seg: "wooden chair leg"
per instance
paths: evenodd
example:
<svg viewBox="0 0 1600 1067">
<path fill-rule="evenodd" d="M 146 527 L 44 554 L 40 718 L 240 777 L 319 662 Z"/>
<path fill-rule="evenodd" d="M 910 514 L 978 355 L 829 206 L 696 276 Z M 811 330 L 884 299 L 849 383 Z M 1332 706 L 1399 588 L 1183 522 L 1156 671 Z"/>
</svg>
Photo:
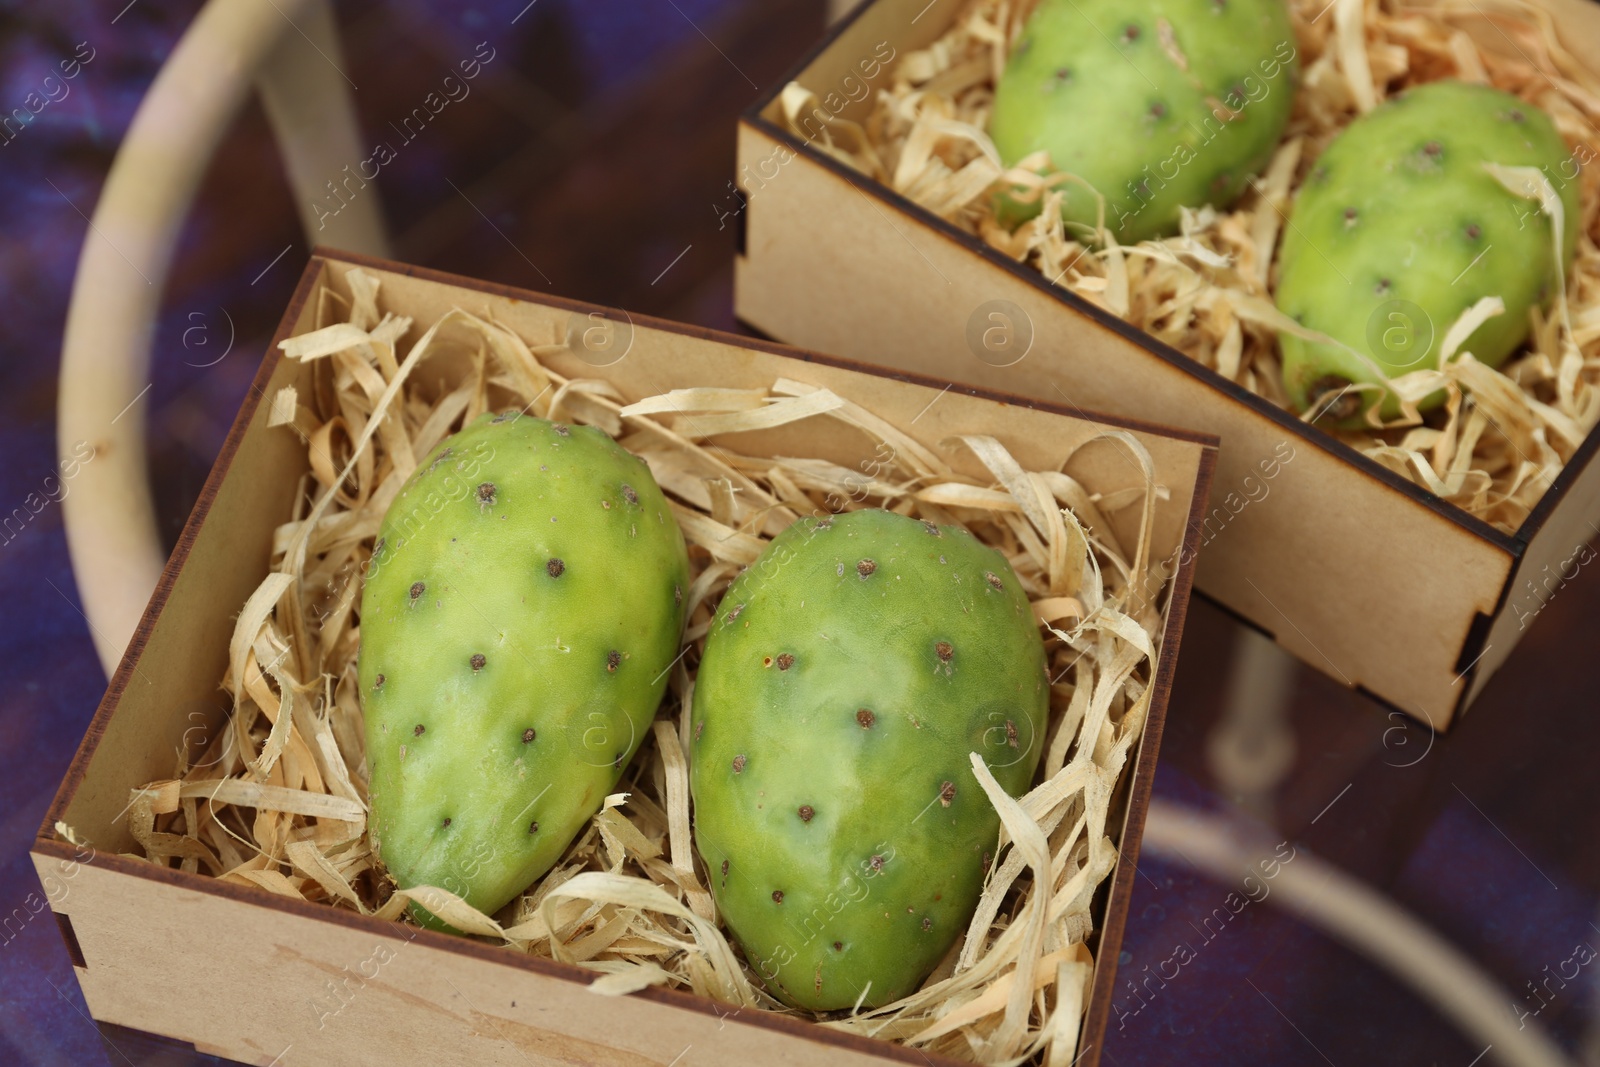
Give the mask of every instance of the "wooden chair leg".
<svg viewBox="0 0 1600 1067">
<path fill-rule="evenodd" d="M 342 75 L 318 74 L 308 56 L 316 56 L 306 39 L 322 36 L 322 51 L 336 55 L 332 18 L 324 0 L 210 0 L 187 30 L 142 101 L 107 177 L 80 256 L 64 336 L 58 407 L 58 452 L 64 460 L 92 450 L 92 459 L 79 465 L 62 508 L 79 594 L 102 664 L 110 675 L 145 609 L 164 562 L 148 482 L 145 435 L 152 337 L 172 253 L 202 176 L 260 72 L 299 201 L 348 163 L 359 159 L 355 123 Z M 342 216 L 333 243 L 372 252 L 384 249 L 376 190 L 363 204 Z"/>
<path fill-rule="evenodd" d="M 1280 862 L 1271 839 L 1252 835 L 1242 824 L 1157 797 L 1148 810 L 1142 852 L 1189 865 L 1225 885 L 1238 886 L 1240 877 L 1253 869 L 1277 872 L 1257 879 L 1271 888 L 1260 900 L 1274 902 L 1389 971 L 1477 1043 L 1493 1046 L 1497 1061 L 1512 1067 L 1575 1067 L 1540 1024 L 1531 1019 L 1517 1020 L 1513 1010 L 1519 998 L 1501 987 L 1470 958 L 1392 899 L 1304 849 L 1297 849 L 1287 862 Z M 1204 942 L 1192 947 L 1197 956 L 1205 954 Z"/>
<path fill-rule="evenodd" d="M 309 246 L 320 245 L 389 258 L 390 252 L 377 185 L 362 176 L 363 164 L 371 154 L 372 146 L 363 144 L 355 113 L 350 69 L 342 55 L 330 0 L 307 0 L 295 31 L 285 32 L 257 74 L 255 84 L 276 139 Z"/>
</svg>

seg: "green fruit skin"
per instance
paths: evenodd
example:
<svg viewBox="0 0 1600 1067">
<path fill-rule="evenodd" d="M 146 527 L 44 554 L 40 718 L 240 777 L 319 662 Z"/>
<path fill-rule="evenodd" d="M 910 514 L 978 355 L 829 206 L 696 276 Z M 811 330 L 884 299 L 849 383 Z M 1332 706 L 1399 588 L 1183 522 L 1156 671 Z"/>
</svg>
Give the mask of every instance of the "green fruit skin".
<svg viewBox="0 0 1600 1067">
<path fill-rule="evenodd" d="M 1106 198 L 1106 225 L 1128 244 L 1178 232 L 1181 207 L 1228 206 L 1246 189 L 1248 180 L 1270 162 L 1290 115 L 1299 62 L 1285 0 L 1042 0 L 1025 26 L 996 89 L 988 132 L 1008 167 L 1035 151 L 1048 150 L 1054 169 L 1080 175 Z M 1070 234 L 1092 239 L 1098 208 L 1096 197 L 1079 183 L 1065 184 L 1062 212 Z M 1022 205 L 1003 195 L 996 206 L 1002 221 L 1012 225 L 1038 213 L 1038 204 Z M 1183 71 L 1161 43 L 1162 26 L 1167 25 L 1188 66 Z"/>
<path fill-rule="evenodd" d="M 970 922 L 997 839 L 999 819 L 973 773 L 969 753 L 980 752 L 1003 788 L 1017 796 L 1029 786 L 1044 743 L 1049 694 L 1045 652 L 1027 598 L 1005 558 L 957 527 L 936 527 L 873 509 L 827 519 L 804 518 L 779 535 L 728 590 L 707 640 L 693 699 L 692 784 L 696 838 L 723 919 L 770 990 L 788 1004 L 815 1012 L 849 1008 L 865 990 L 866 1005 L 886 1004 L 915 990 Z"/>
<path fill-rule="evenodd" d="M 1318 158 L 1294 203 L 1280 253 L 1276 303 L 1285 314 L 1371 358 L 1383 375 L 1340 348 L 1280 333 L 1284 380 L 1292 403 L 1300 411 L 1343 382 L 1371 383 L 1437 364 L 1439 347 L 1455 319 L 1484 296 L 1499 295 L 1507 310 L 1481 325 L 1461 347 L 1483 363 L 1497 367 L 1527 338 L 1529 309 L 1554 296 L 1557 286 L 1550 222 L 1533 200 L 1515 196 L 1482 167 L 1485 162 L 1541 168 L 1557 190 L 1564 209 L 1563 251 L 1570 266 L 1580 212 L 1577 182 L 1563 177 L 1570 153 L 1550 118 L 1537 108 L 1493 87 L 1448 80 L 1421 85 L 1377 107 L 1348 126 Z M 1376 397 L 1369 392 L 1330 410 L 1333 421 L 1357 425 Z M 1388 393 L 1379 411 L 1388 419 L 1400 414 L 1398 399 Z M 1440 392 L 1418 405 L 1426 411 L 1444 399 Z"/>
<path fill-rule="evenodd" d="M 607 796 L 650 727 L 680 645 L 689 568 L 681 530 L 647 467 L 598 428 L 561 426 L 535 417 L 484 416 L 440 445 L 409 479 L 386 514 L 362 594 L 359 669 L 369 767 L 372 839 L 383 861 L 401 888 L 430 884 L 452 891 L 486 914 L 497 911 L 553 865 Z M 442 929 L 437 918 L 414 906 L 418 919 Z"/>
</svg>

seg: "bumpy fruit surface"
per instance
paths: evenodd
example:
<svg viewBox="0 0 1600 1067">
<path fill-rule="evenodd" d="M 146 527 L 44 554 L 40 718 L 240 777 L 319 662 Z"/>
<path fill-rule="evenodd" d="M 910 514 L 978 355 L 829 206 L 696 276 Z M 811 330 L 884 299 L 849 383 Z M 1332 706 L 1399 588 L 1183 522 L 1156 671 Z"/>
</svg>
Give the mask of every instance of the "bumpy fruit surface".
<svg viewBox="0 0 1600 1067">
<path fill-rule="evenodd" d="M 1005 558 L 957 527 L 939 527 L 876 509 L 794 523 L 728 589 L 707 640 L 693 701 L 692 781 L 696 840 L 723 918 L 771 992 L 793 1006 L 818 1011 L 887 1003 L 913 992 L 971 919 L 997 841 L 998 815 L 974 776 L 969 753 L 980 752 L 1000 784 L 1015 796 L 1027 788 L 1043 747 L 1049 692 L 1044 649 L 1027 599 Z"/>
<path fill-rule="evenodd" d="M 1037 151 L 1048 150 L 1054 169 L 1079 175 L 1106 199 L 1105 222 L 1121 241 L 1132 242 L 1177 232 L 1181 207 L 1226 206 L 1245 190 L 1249 178 L 1266 166 L 1279 142 L 1291 110 L 1298 56 L 1284 0 L 1041 0 L 1019 38 L 996 90 L 989 133 L 1008 167 Z M 1081 239 L 1091 236 L 1099 208 L 1094 194 L 1074 182 L 1065 186 L 1062 212 L 1070 231 Z M 1014 222 L 1037 213 L 1039 204 L 1021 205 L 1003 196 L 998 204 L 1002 221 Z"/>
<path fill-rule="evenodd" d="M 1317 159 L 1297 197 L 1283 238 L 1276 295 L 1278 308 L 1304 325 L 1342 342 L 1375 364 L 1334 346 L 1280 334 L 1285 386 L 1297 409 L 1323 404 L 1333 420 L 1355 419 L 1377 399 L 1373 394 L 1340 393 L 1348 383 L 1375 383 L 1436 364 L 1444 335 L 1461 314 L 1485 296 L 1501 296 L 1507 310 L 1478 327 L 1462 347 L 1485 365 L 1498 366 L 1528 336 L 1530 308 L 1552 297 L 1557 289 L 1552 227 L 1536 200 L 1515 196 L 1484 168 L 1485 163 L 1541 168 L 1559 194 L 1566 224 L 1562 247 L 1569 265 L 1577 233 L 1578 190 L 1565 144 L 1545 112 L 1495 88 L 1446 80 L 1425 84 L 1394 98 L 1349 125 Z M 1388 418 L 1400 413 L 1393 393 L 1386 395 L 1380 412 Z M 1436 406 L 1443 394 L 1428 398 L 1420 407 Z"/>
<path fill-rule="evenodd" d="M 602 802 L 648 730 L 679 648 L 688 575 L 683 535 L 647 467 L 600 430 L 511 415 L 484 416 L 440 445 L 407 482 L 385 517 L 362 595 L 359 667 L 369 768 L 372 837 L 385 865 L 401 887 L 432 885 L 453 891 L 487 914 L 500 909 L 552 865 Z"/>
</svg>

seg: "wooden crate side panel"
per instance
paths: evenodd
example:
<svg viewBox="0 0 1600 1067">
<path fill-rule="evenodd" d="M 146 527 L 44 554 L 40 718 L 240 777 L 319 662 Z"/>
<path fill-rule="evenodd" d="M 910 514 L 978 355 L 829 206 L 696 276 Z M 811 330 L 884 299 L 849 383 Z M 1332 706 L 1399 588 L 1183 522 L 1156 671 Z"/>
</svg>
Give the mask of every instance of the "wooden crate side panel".
<svg viewBox="0 0 1600 1067">
<path fill-rule="evenodd" d="M 102 850 L 119 851 L 133 846 L 125 817 L 132 789 L 174 775 L 180 743 L 195 756 L 223 730 L 230 698 L 218 691 L 236 614 L 267 572 L 274 528 L 290 516 L 299 475 L 306 469 L 305 447 L 290 429 L 265 427 L 276 389 L 299 381 L 304 396 L 310 374 L 305 367 L 283 362 L 265 383 L 259 376 L 245 402 L 256 405 L 226 472 L 213 471 L 153 597 L 152 606 L 131 641 L 123 668 L 107 695 L 115 704 L 115 714 L 99 713 L 63 787 L 71 796 L 61 816 L 76 833 Z M 160 610 L 168 604 L 182 605 L 181 610 Z M 219 463 L 229 462 L 226 447 Z"/>
<path fill-rule="evenodd" d="M 1111 822 L 1121 821 L 1117 863 L 1105 888 L 1106 911 L 1098 920 L 1095 970 L 1081 1032 L 1079 1053 L 1083 1067 L 1099 1067 L 1105 1030 L 1114 1007 L 1120 947 L 1127 922 L 1144 828 L 1153 789 L 1154 778 L 1178 657 L 1164 653 L 1153 678 L 1152 710 L 1132 757 L 1132 774 L 1126 777 L 1129 787 L 1122 802 L 1126 807 L 1119 813 L 1114 807 Z M 1193 586 L 1194 570 L 1186 567 L 1175 576 L 1171 604 L 1161 642 L 1164 649 L 1177 649 L 1185 623 Z M 1185 555 L 1198 546 L 1217 457 L 1213 450 L 1203 466 L 1183 544 Z"/>
<path fill-rule="evenodd" d="M 835 31 L 827 46 L 812 56 L 795 79 L 815 92 L 830 115 L 860 122 L 870 109 L 874 89 L 887 86 L 889 70 L 895 59 L 913 50 L 925 47 L 948 29 L 961 7 L 952 0 L 882 0 L 866 4 Z M 776 92 L 761 112 L 774 120 L 780 114 L 781 104 Z M 874 59 L 884 68 L 880 71 L 873 66 Z"/>
<path fill-rule="evenodd" d="M 102 858 L 126 846 L 97 797 L 125 799 L 130 786 L 171 771 L 132 770 L 116 761 L 131 750 L 115 731 L 136 728 L 156 750 L 169 750 L 188 725 L 168 698 L 190 683 L 213 687 L 236 612 L 263 572 L 271 532 L 289 512 L 304 465 L 303 447 L 289 430 L 264 426 L 272 395 L 306 370 L 286 362 L 271 364 L 257 391 L 263 404 L 240 423 L 241 437 L 205 490 L 169 585 L 152 610 L 164 607 L 152 631 L 142 634 L 141 664 L 160 666 L 147 696 L 123 694 L 104 745 L 86 747 L 85 779 L 65 792 L 68 816 L 101 850 L 102 864 L 76 863 L 62 893 L 61 844 L 43 840 L 35 857 L 50 900 L 68 923 L 86 964 L 78 972 L 95 1015 L 109 1022 L 160 1033 L 248 1062 L 268 1063 L 300 1040 L 287 1062 L 392 1062 L 417 1056 L 453 1063 L 463 1048 L 485 1063 L 665 1063 L 691 1043 L 714 1054 L 703 1063 L 849 1064 L 908 1059 L 907 1050 L 815 1036 L 771 1018 L 737 1023 L 708 1015 L 706 1002 L 662 993 L 597 1003 L 584 988 L 532 964 L 484 961 L 463 941 L 431 946 L 398 927 L 375 927 L 325 909 L 277 901 L 259 892 Z M 1066 469 L 1092 492 L 1111 493 L 1136 483 L 1139 474 L 1119 444 L 1094 440 L 1107 427 L 1039 408 L 918 385 L 830 363 L 742 347 L 733 339 L 640 324 L 638 358 L 610 368 L 591 368 L 573 356 L 557 357 L 557 369 L 568 375 L 606 378 L 631 400 L 692 381 L 757 386 L 783 375 L 832 389 L 913 432 L 925 446 L 936 449 L 955 434 L 996 431 L 1026 466 L 1055 467 L 1075 451 Z M 588 308 L 552 299 L 550 306 L 472 285 L 459 286 L 365 263 L 382 277 L 388 302 L 425 322 L 457 305 L 492 314 L 528 337 L 560 337 L 570 315 Z M 1136 428 L 1129 431 L 1149 449 L 1169 497 L 1160 504 L 1157 547 L 1174 552 L 1200 504 L 1216 450 L 1209 443 Z M 816 427 L 797 426 L 732 439 L 760 454 L 815 450 Z M 372 976 L 374 939 L 402 944 L 419 962 L 416 973 L 397 984 Z M 329 1039 L 323 1033 L 357 1009 L 348 981 L 378 1008 L 356 1037 Z M 830 428 L 824 450 L 842 463 L 869 448 Z M 445 349 L 417 372 L 438 377 L 460 367 Z M 310 328 L 319 301 L 302 304 L 291 333 Z M 215 614 L 223 625 L 165 625 Z M 955 464 L 981 476 L 975 460 L 945 452 Z M 1149 794 L 1146 773 L 1130 784 L 1137 798 Z M 239 562 L 259 537 L 261 561 Z M 305 1037 L 285 1022 L 305 1012 Z M 524 1014 L 528 1004 L 547 1005 L 545 1014 Z M 1151 715 L 1165 711 L 1164 685 Z M 1177 645 L 1170 632 L 1166 675 Z M 503 995 L 508 983 L 527 994 Z M 336 279 L 345 267 L 329 260 Z"/>
<path fill-rule="evenodd" d="M 1126 446 L 1104 436 L 1111 427 L 1047 410 L 1013 405 L 952 390 L 945 392 L 860 371 L 744 347 L 731 339 L 708 339 L 641 324 L 633 325 L 632 346 L 624 358 L 607 367 L 593 367 L 568 352 L 546 357 L 551 368 L 564 375 L 605 379 L 629 401 L 663 393 L 688 383 L 714 382 L 724 387 L 757 388 L 783 377 L 830 389 L 909 434 L 956 468 L 975 477 L 993 480 L 969 449 L 952 443 L 962 435 L 993 436 L 1002 442 L 1025 468 L 1065 470 L 1092 492 L 1107 494 L 1143 484 L 1143 475 Z M 380 306 L 404 309 L 424 326 L 455 306 L 491 316 L 530 339 L 554 341 L 566 335 L 572 310 L 451 286 L 395 272 L 375 271 L 381 282 Z M 1205 445 L 1156 433 L 1129 431 L 1148 450 L 1167 497 L 1158 504 L 1152 540 L 1157 559 L 1174 555 L 1181 542 Z M 821 423 L 813 419 L 766 431 L 717 437 L 728 448 L 758 455 L 817 455 L 854 470 L 875 458 L 874 438 L 838 423 Z M 1107 517 L 1115 535 L 1132 545 L 1140 517 L 1138 506 L 1128 506 Z M 331 274 L 342 282 L 342 267 L 335 265 Z M 427 362 L 416 373 L 431 373 Z"/>
<path fill-rule="evenodd" d="M 348 1067 L 389 1067 L 395 1063 L 480 1064 L 490 1067 L 564 1067 L 577 1063 L 608 1067 L 660 1067 L 693 1047 L 693 1063 L 707 1067 L 740 1067 L 755 1063 L 807 1067 L 883 1065 L 892 1058 L 748 1021 L 753 1014 L 726 1007 L 722 1016 L 643 996 L 601 997 L 579 982 L 413 940 L 416 928 L 393 926 L 382 932 L 294 913 L 85 864 L 57 906 L 75 931 L 86 966 L 74 968 L 94 1018 L 191 1042 L 199 1049 L 250 1064 L 342 1064 Z M 35 853 L 41 876 L 58 861 Z"/>
<path fill-rule="evenodd" d="M 1572 483 L 1527 546 L 1509 585 L 1504 607 L 1489 632 L 1481 658 L 1473 675 L 1469 700 L 1476 697 L 1546 605 L 1573 581 L 1600 581 L 1592 571 L 1600 571 L 1599 551 L 1589 546 L 1600 532 L 1600 462 L 1591 461 Z"/>
<path fill-rule="evenodd" d="M 1473 671 L 1467 701 L 1473 700 L 1508 657 L 1521 636 L 1548 600 L 1577 576 L 1575 567 L 1587 567 L 1590 554 L 1582 549 L 1595 535 L 1600 517 L 1600 464 L 1591 456 L 1588 467 L 1567 486 L 1562 497 L 1530 541 L 1506 591 L 1504 607 L 1487 634 L 1480 658 Z M 1574 57 L 1592 70 L 1600 70 L 1592 43 L 1600 38 L 1600 5 L 1589 0 L 1535 0 L 1552 15 L 1560 38 Z M 1490 29 L 1478 38 L 1494 43 L 1497 33 Z"/>
<path fill-rule="evenodd" d="M 1073 408 L 1110 411 L 1217 434 L 1223 441 L 1197 587 L 1265 629 L 1296 656 L 1348 685 L 1363 687 L 1443 728 L 1459 698 L 1455 667 L 1477 613 L 1492 614 L 1511 562 L 1507 552 L 1065 304 L 802 155 L 748 206 L 746 255 L 736 262 L 736 305 L 741 318 L 776 338 L 850 358 L 1036 397 Z M 968 340 L 969 320 L 992 300 L 1010 304 L 1000 312 L 1032 326 L 1033 348 L 1019 362 L 1002 368 L 977 357 Z M 775 143 L 765 131 L 747 124 L 741 128 L 740 159 L 763 158 Z"/>
</svg>

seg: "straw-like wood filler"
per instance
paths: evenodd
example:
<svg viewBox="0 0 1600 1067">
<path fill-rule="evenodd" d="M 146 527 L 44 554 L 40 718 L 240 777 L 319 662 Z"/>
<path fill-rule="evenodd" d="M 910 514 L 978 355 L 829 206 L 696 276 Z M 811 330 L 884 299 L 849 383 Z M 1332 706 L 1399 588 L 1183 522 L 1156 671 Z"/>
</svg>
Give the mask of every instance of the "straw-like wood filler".
<svg viewBox="0 0 1600 1067">
<path fill-rule="evenodd" d="M 399 307 L 380 312 L 378 280 L 355 268 L 346 275 L 351 302 L 324 288 L 318 295 L 320 329 L 283 342 L 287 357 L 315 363 L 315 396 L 284 389 L 270 399 L 272 432 L 299 435 L 311 461 L 297 510 L 276 532 L 272 569 L 239 613 L 222 688 L 234 701 L 229 725 L 203 753 L 179 751 L 175 777 L 135 791 L 129 819 L 144 859 L 286 896 L 407 923 L 410 898 L 469 934 L 602 972 L 594 990 L 615 995 L 662 983 L 743 1007 L 789 1011 L 761 990 L 721 928 L 691 838 L 686 735 L 696 656 L 681 657 L 654 727 L 617 789 L 555 868 L 496 916 L 484 915 L 439 887 L 397 891 L 383 874 L 366 836 L 366 773 L 356 671 L 361 576 L 384 512 L 417 462 L 448 434 L 486 410 L 516 410 L 602 428 L 645 459 L 674 506 L 690 548 L 692 581 L 686 643 L 699 650 L 722 591 L 775 534 L 802 515 L 877 506 L 940 523 L 959 523 L 1009 557 L 1045 631 L 1054 684 L 1048 745 L 1034 790 L 1018 801 L 1003 794 L 978 760 L 973 767 L 1003 821 L 1002 845 L 971 928 L 919 993 L 893 1005 L 820 1023 L 994 1065 L 1034 1056 L 1059 1067 L 1072 1063 L 1092 972 L 1093 897 L 1116 863 L 1114 796 L 1147 720 L 1173 561 L 1151 559 L 1149 538 L 1158 489 L 1149 455 L 1131 434 L 1107 430 L 1144 483 L 1106 497 L 1092 494 L 1062 471 L 1025 471 L 996 438 L 968 437 L 927 446 L 846 398 L 785 378 L 762 390 L 688 388 L 627 405 L 605 381 L 564 379 L 540 361 L 567 348 L 563 338 L 529 342 L 499 323 L 457 308 L 433 324 L 414 324 Z M 818 458 L 740 454 L 740 429 L 805 421 L 827 435 L 841 422 L 886 447 L 890 463 L 870 478 Z M 993 476 L 980 482 L 955 472 L 940 452 L 969 450 Z M 1104 517 L 1128 508 L 1138 519 L 1139 543 L 1121 545 Z M 451 351 L 468 372 L 440 386 L 425 359 Z"/>
<path fill-rule="evenodd" d="M 783 119 L 797 136 L 1042 273 L 1046 278 L 1123 319 L 1269 401 L 1287 408 L 1276 348 L 1277 331 L 1301 329 L 1274 307 L 1271 286 L 1274 254 L 1295 193 L 1328 143 L 1357 116 L 1413 84 L 1445 78 L 1492 84 L 1547 110 L 1573 151 L 1567 166 L 1543 181 L 1581 183 L 1580 240 L 1564 294 L 1535 319 L 1529 342 L 1498 371 L 1465 357 L 1394 380 L 1395 392 L 1412 402 L 1444 388 L 1448 400 L 1439 410 L 1357 430 L 1329 431 L 1385 467 L 1508 533 L 1517 530 L 1600 417 L 1600 257 L 1593 234 L 1600 197 L 1600 168 L 1588 165 L 1600 152 L 1600 79 L 1560 45 L 1548 13 L 1524 0 L 1290 0 L 1302 76 L 1289 127 L 1272 163 L 1232 209 L 1187 211 L 1179 236 L 1124 247 L 1102 228 L 1100 247 L 1087 248 L 1067 234 L 1056 207 L 1068 175 L 1004 169 L 986 130 L 996 81 L 1033 4 L 1026 0 L 970 0 L 947 32 L 927 48 L 901 56 L 862 124 L 833 116 L 807 87 L 791 83 L 781 96 Z M 1041 190 L 1046 202 L 1040 216 L 1011 233 L 994 221 L 992 190 L 1014 182 Z M 1534 218 L 1542 189 L 1538 174 L 1501 176 L 1507 188 L 1529 198 Z M 1468 336 L 1476 322 L 1436 325 L 1445 342 Z M 1490 313 L 1485 302 L 1462 317 Z"/>
</svg>

